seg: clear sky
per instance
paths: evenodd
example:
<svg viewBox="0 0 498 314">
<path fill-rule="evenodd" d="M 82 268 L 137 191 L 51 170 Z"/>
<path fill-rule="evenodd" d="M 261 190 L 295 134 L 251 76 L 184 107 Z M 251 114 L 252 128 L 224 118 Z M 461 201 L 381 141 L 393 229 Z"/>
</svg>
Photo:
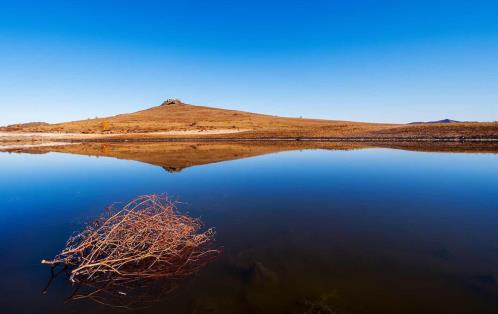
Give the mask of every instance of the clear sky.
<svg viewBox="0 0 498 314">
<path fill-rule="evenodd" d="M 188 103 L 280 115 L 385 122 L 404 122 L 450 118 L 460 120 L 498 121 L 498 1 L 423 1 L 354 1 L 259 1 L 125 1 L 0 1 L 0 125 L 28 121 L 55 122 L 130 112 L 160 104 L 165 98 L 176 97 Z"/>
</svg>

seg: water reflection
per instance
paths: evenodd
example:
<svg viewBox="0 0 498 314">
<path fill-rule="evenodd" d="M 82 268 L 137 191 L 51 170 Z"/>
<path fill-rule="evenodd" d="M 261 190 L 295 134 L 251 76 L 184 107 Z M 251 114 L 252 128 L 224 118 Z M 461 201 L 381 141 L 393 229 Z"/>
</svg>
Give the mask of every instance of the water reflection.
<svg viewBox="0 0 498 314">
<path fill-rule="evenodd" d="M 114 278 L 106 278 L 99 280 L 82 280 L 72 285 L 72 292 L 65 298 L 65 302 L 88 300 L 104 306 L 134 310 L 146 308 L 152 306 L 156 303 L 165 298 L 176 289 L 181 284 L 181 280 L 167 279 L 162 278 L 150 279 L 137 278 L 126 280 L 117 280 Z M 57 270 L 53 267 L 51 269 L 51 276 L 42 294 L 47 294 L 53 282 L 58 279 L 67 279 L 69 282 L 71 274 L 66 266 Z"/>
<path fill-rule="evenodd" d="M 3 151 L 22 153 L 41 154 L 51 152 L 56 152 L 83 155 L 112 157 L 120 159 L 139 161 L 159 166 L 172 173 L 180 171 L 188 167 L 244 158 L 273 153 L 297 150 L 355 150 L 379 147 L 414 151 L 431 152 L 476 153 L 498 153 L 498 142 L 479 142 L 475 143 L 463 142 L 378 142 L 374 143 L 356 142 L 324 142 L 302 141 L 256 141 L 254 142 L 161 142 L 157 143 L 151 142 L 139 143 L 81 143 L 51 146 L 8 148 Z"/>
<path fill-rule="evenodd" d="M 185 167 L 191 154 L 193 161 L 197 150 L 212 151 L 214 158 L 203 159 L 210 162 L 233 156 L 251 148 L 215 148 L 209 143 L 200 143 L 197 149 L 161 143 L 157 150 L 144 149 L 142 154 L 133 155 L 133 145 L 120 147 L 111 145 L 108 155 L 130 160 L 111 158 L 88 158 L 83 154 L 0 154 L 0 267 L 7 269 L 0 284 L 0 307 L 3 313 L 123 313 L 120 309 L 101 306 L 86 298 L 64 304 L 60 300 L 72 293 L 66 280 L 54 280 L 47 295 L 39 294 L 47 279 L 47 269 L 40 265 L 40 258 L 56 255 L 67 238 L 112 202 L 131 199 L 142 194 L 168 192 L 171 198 L 181 200 L 180 209 L 192 217 L 201 217 L 207 226 L 216 228 L 218 244 L 223 246 L 223 254 L 194 275 L 176 282 L 175 288 L 169 293 L 139 313 L 311 313 L 316 312 L 361 313 L 496 313 L 498 306 L 498 210 L 498 159 L 492 146 L 466 147 L 460 144 L 454 146 L 417 146 L 415 151 L 381 148 L 349 149 L 318 149 L 307 143 L 293 143 L 294 148 L 277 154 L 263 154 L 253 158 L 240 158 L 229 162 L 209 163 L 172 174 L 140 160 L 159 165 Z M 262 144 L 265 151 L 276 151 L 270 144 Z M 431 153 L 444 150 L 463 153 Z M 136 292 L 155 292 L 147 288 Z"/>
</svg>

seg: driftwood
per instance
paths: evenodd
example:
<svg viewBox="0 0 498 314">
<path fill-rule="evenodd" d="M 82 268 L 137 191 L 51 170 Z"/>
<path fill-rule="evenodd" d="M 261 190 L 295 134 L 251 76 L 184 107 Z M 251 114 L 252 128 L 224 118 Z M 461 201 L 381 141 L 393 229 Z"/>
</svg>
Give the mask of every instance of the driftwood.
<svg viewBox="0 0 498 314">
<path fill-rule="evenodd" d="M 104 282 L 110 280 L 114 282 L 127 282 L 148 279 L 167 278 L 172 279 L 185 277 L 197 271 L 208 262 L 220 254 L 220 250 L 210 248 L 215 234 L 213 229 L 201 231 L 202 224 L 200 220 L 179 213 L 172 202 L 168 201 L 166 197 L 154 195 L 147 195 L 139 197 L 118 210 L 110 209 L 102 216 L 94 222 L 90 224 L 82 231 L 69 238 L 66 245 L 65 249 L 52 260 L 43 260 L 42 263 L 53 267 L 60 265 L 68 269 L 69 278 L 73 283 Z"/>
</svg>

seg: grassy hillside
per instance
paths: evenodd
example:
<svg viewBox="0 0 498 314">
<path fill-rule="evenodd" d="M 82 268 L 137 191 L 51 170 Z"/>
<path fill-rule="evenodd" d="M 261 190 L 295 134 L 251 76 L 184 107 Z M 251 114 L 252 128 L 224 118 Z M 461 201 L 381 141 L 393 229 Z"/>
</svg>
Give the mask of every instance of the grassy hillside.
<svg viewBox="0 0 498 314">
<path fill-rule="evenodd" d="M 388 137 L 402 137 L 413 138 L 417 137 L 421 138 L 442 137 L 460 137 L 471 138 L 475 137 L 486 138 L 498 138 L 498 122 L 491 122 L 487 123 L 481 122 L 459 122 L 457 123 L 437 123 L 425 124 L 405 125 L 369 132 L 369 136 Z"/>
<path fill-rule="evenodd" d="M 169 132 L 173 135 L 180 135 L 183 131 L 186 135 L 197 134 L 223 134 L 257 132 L 283 133 L 304 131 L 308 134 L 327 135 L 333 134 L 344 135 L 383 129 L 392 125 L 337 121 L 295 118 L 288 118 L 230 110 L 190 105 L 178 103 L 158 106 L 146 110 L 104 118 L 91 119 L 64 123 L 44 125 L 40 124 L 35 125 L 23 124 L 8 127 L 3 131 L 44 132 L 123 134 L 134 133 Z"/>
<path fill-rule="evenodd" d="M 460 137 L 473 138 L 498 138 L 498 123 L 439 123 L 403 125 L 327 120 L 294 118 L 289 118 L 184 104 L 179 101 L 175 101 L 141 111 L 104 118 L 91 119 L 55 124 L 31 123 L 14 125 L 0 129 L 5 132 L 71 133 L 120 138 L 179 138 L 184 137 L 193 138 L 197 137 L 248 138 L 309 137 L 335 137 L 408 138 Z"/>
</svg>

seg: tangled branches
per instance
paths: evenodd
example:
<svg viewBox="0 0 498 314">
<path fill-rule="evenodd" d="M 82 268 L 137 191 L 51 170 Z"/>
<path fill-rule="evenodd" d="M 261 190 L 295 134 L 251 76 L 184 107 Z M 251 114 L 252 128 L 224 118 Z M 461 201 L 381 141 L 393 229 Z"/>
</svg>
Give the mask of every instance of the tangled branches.
<svg viewBox="0 0 498 314">
<path fill-rule="evenodd" d="M 42 263 L 52 266 L 62 265 L 69 268 L 70 281 L 78 283 L 99 282 L 110 280 L 114 282 L 128 282 L 136 280 L 164 278 L 175 279 L 187 276 L 197 271 L 208 262 L 220 254 L 220 250 L 208 248 L 214 238 L 214 229 L 201 232 L 201 220 L 178 213 L 173 203 L 169 202 L 165 197 L 154 195 L 148 195 L 139 197 L 118 210 L 109 209 L 104 215 L 89 225 L 81 232 L 73 236 L 67 241 L 66 248 L 52 260 L 43 260 Z"/>
</svg>

